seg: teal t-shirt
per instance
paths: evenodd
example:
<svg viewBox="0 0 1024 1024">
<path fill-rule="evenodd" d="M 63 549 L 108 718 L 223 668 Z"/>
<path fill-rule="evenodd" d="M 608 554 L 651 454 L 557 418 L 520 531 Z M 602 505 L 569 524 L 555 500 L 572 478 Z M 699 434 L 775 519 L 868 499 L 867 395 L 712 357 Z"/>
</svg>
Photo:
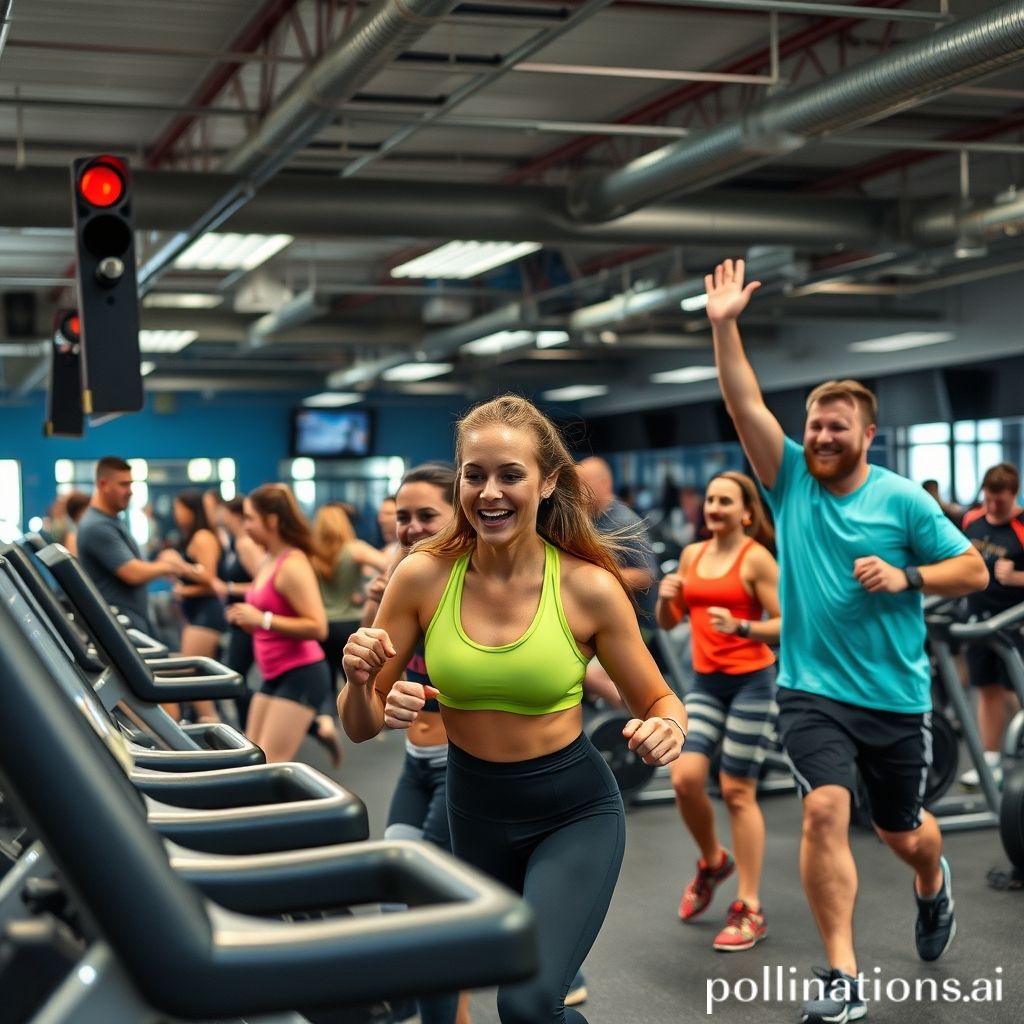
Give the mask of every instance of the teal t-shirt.
<svg viewBox="0 0 1024 1024">
<path fill-rule="evenodd" d="M 931 709 L 929 664 L 924 647 L 925 631 L 921 593 L 908 590 L 895 594 L 867 592 L 853 577 L 854 559 L 874 554 L 893 566 L 928 565 L 964 553 L 971 545 L 942 512 L 937 503 L 917 485 L 886 469 L 871 464 L 866 482 L 850 495 L 835 496 L 809 474 L 801 446 L 787 437 L 779 473 L 771 489 L 764 489 L 777 526 L 782 622 L 779 685 L 860 706 L 902 713 L 921 713 Z"/>
</svg>

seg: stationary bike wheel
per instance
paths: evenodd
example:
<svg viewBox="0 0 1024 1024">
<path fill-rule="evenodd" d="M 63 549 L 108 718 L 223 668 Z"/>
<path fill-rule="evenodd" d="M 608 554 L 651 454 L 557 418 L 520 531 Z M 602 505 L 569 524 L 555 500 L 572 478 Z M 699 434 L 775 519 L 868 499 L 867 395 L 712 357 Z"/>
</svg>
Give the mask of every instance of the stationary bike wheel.
<svg viewBox="0 0 1024 1024">
<path fill-rule="evenodd" d="M 1024 764 L 1020 764 L 1005 773 L 1000 806 L 1000 833 L 1005 852 L 1015 867 L 1024 871 Z"/>
<path fill-rule="evenodd" d="M 932 711 L 932 732 L 933 752 L 932 763 L 929 769 L 924 796 L 925 806 L 929 806 L 940 799 L 950 788 L 956 780 L 959 769 L 959 739 L 950 721 L 942 712 Z"/>
</svg>

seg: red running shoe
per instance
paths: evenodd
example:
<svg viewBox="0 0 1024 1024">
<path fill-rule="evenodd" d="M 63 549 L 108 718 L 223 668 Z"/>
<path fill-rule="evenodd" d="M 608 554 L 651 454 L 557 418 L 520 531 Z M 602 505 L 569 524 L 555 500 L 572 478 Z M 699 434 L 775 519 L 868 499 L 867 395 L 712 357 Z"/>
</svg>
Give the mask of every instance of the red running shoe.
<svg viewBox="0 0 1024 1024">
<path fill-rule="evenodd" d="M 679 908 L 679 917 L 684 921 L 692 920 L 704 912 L 710 903 L 715 889 L 735 871 L 735 863 L 731 854 L 723 849 L 721 862 L 717 868 L 709 868 L 702 859 L 698 861 L 697 874 L 684 891 Z"/>
<path fill-rule="evenodd" d="M 713 944 L 715 950 L 727 952 L 749 950 L 766 936 L 766 926 L 763 912 L 753 910 L 745 902 L 738 900 L 732 903 L 729 909 L 725 926 L 716 937 Z"/>
</svg>

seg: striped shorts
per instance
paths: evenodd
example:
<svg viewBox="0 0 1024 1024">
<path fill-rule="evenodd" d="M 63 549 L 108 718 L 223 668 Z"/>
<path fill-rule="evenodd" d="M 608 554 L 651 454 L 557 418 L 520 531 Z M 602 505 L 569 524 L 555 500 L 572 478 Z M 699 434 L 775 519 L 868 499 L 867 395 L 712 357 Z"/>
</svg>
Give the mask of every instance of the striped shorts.
<svg viewBox="0 0 1024 1024">
<path fill-rule="evenodd" d="M 721 673 L 696 673 L 693 686 L 683 700 L 690 720 L 685 752 L 703 754 L 711 759 L 720 743 L 722 747 L 721 771 L 735 778 L 758 778 L 767 751 L 778 748 L 776 725 L 778 709 L 775 699 L 775 665 L 752 672 L 736 675 Z"/>
</svg>

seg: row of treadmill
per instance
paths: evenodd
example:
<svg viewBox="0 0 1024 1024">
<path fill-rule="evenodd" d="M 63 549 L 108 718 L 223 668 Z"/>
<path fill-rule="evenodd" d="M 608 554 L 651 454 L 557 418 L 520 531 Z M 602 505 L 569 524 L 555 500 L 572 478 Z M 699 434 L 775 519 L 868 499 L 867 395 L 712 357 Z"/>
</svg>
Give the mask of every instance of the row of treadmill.
<svg viewBox="0 0 1024 1024">
<path fill-rule="evenodd" d="M 185 1020 L 336 1024 L 389 1020 L 388 1001 L 523 980 L 536 970 L 536 938 L 531 911 L 518 896 L 427 843 L 369 842 L 366 809 L 356 795 L 304 763 L 266 765 L 262 751 L 227 724 L 177 724 L 160 704 L 238 697 L 246 681 L 212 659 L 172 656 L 164 645 L 126 626 L 66 549 L 30 536 L 0 548 L 0 1024 L 99 1024 Z M 1007 731 L 1001 792 L 987 762 L 952 653 L 958 643 L 984 643 L 1000 655 L 1024 704 L 1024 670 L 1019 641 L 1024 604 L 979 623 L 963 623 L 936 602 L 925 611 L 935 676 L 934 761 L 927 802 L 945 829 L 997 826 L 1016 874 L 1024 879 L 1024 711 Z M 981 781 L 976 795 L 949 794 L 961 767 L 960 737 Z M 379 904 L 405 905 L 403 912 L 381 914 Z M 661 794 L 644 780 L 650 803 Z"/>
<path fill-rule="evenodd" d="M 23 541 L 0 549 L 0 1024 L 140 1024 L 181 1020 L 332 1024 L 389 1020 L 388 1001 L 523 980 L 536 971 L 536 934 L 530 909 L 517 895 L 427 843 L 369 841 L 366 808 L 354 794 L 304 763 L 267 765 L 261 751 L 228 725 L 179 725 L 160 708 L 161 703 L 238 697 L 245 683 L 238 675 L 209 659 L 172 656 L 162 644 L 123 625 L 67 550 Z M 379 913 L 379 904 L 402 904 L 404 912 Z"/>
</svg>

